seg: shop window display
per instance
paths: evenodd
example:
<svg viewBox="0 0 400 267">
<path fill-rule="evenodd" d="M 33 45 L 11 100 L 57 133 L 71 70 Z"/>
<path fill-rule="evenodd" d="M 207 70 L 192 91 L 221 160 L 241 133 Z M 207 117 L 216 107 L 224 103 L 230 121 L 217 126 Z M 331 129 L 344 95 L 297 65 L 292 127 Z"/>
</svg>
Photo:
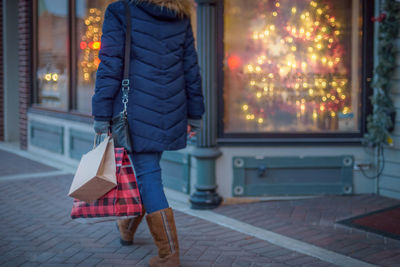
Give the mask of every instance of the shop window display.
<svg viewBox="0 0 400 267">
<path fill-rule="evenodd" d="M 37 103 L 41 106 L 63 110 L 67 110 L 68 96 L 68 86 L 69 74 L 67 64 L 68 46 L 67 42 L 68 30 L 68 4 L 67 0 L 41 0 L 38 4 L 38 53 L 37 74 L 38 90 Z"/>
<path fill-rule="evenodd" d="M 104 13 L 108 5 L 114 1 L 111 0 L 76 0 L 76 14 L 77 36 L 77 71 L 77 110 L 82 113 L 91 113 L 91 99 L 94 92 L 95 80 L 96 72 L 100 62 L 98 56 L 101 45 L 101 33 L 104 17 Z"/>
<path fill-rule="evenodd" d="M 225 52 L 224 57 L 224 132 L 231 133 L 329 133 L 335 132 L 350 133 L 359 131 L 360 104 L 361 34 L 360 4 L 358 0 L 349 1 L 345 0 L 257 0 L 253 1 L 239 0 L 225 0 L 224 39 Z"/>
</svg>

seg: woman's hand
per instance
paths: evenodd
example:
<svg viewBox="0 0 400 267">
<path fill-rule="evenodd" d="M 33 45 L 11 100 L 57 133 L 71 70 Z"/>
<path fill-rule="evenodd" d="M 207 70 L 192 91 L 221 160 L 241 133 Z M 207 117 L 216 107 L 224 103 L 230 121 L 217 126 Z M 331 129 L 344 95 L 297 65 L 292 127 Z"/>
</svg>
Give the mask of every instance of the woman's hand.
<svg viewBox="0 0 400 267">
<path fill-rule="evenodd" d="M 188 123 L 187 130 L 188 135 L 189 133 L 189 138 L 191 138 L 196 135 L 196 132 L 194 131 L 192 131 L 192 126 L 189 124 Z"/>
<path fill-rule="evenodd" d="M 95 133 L 99 135 L 104 134 L 105 134 L 109 133 L 110 129 L 110 122 L 108 121 L 100 121 L 96 120 L 95 119 L 93 127 L 94 126 Z"/>
</svg>

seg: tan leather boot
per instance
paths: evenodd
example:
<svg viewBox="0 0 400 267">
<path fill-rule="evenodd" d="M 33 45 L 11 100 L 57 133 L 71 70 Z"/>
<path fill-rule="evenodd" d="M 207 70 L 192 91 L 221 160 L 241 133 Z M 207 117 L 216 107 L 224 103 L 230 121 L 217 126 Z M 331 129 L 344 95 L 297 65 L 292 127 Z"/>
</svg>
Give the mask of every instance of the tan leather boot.
<svg viewBox="0 0 400 267">
<path fill-rule="evenodd" d="M 149 263 L 150 267 L 180 267 L 179 251 L 179 247 L 177 233 L 174 218 L 173 212 L 171 208 L 167 208 L 147 215 L 146 220 L 155 243 L 158 249 L 158 255 L 152 258 Z"/>
<path fill-rule="evenodd" d="M 126 246 L 131 245 L 133 244 L 134 236 L 135 233 L 145 214 L 145 210 L 143 208 L 141 216 L 130 219 L 126 219 L 118 220 L 117 222 L 117 226 L 120 233 L 120 241 L 121 245 Z"/>
</svg>

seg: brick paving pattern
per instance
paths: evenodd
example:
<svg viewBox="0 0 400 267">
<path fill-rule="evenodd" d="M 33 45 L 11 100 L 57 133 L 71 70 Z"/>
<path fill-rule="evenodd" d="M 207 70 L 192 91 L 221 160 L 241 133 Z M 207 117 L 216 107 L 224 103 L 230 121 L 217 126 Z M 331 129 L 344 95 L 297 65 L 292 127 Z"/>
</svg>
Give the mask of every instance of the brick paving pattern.
<svg viewBox="0 0 400 267">
<path fill-rule="evenodd" d="M 147 266 L 149 258 L 157 253 L 146 224 L 142 223 L 138 230 L 134 246 L 122 247 L 119 242 L 119 236 L 114 222 L 107 222 L 91 225 L 79 223 L 68 218 L 73 200 L 66 196 L 72 179 L 72 174 L 64 176 L 2 182 L 0 177 L 0 211 L 2 215 L 0 223 L 0 266 L 124 266 Z M 261 240 L 179 212 L 175 212 L 180 244 L 182 266 L 277 266 L 334 266 L 323 261 L 282 248 Z"/>
<path fill-rule="evenodd" d="M 245 222 L 254 226 L 262 228 L 342 254 L 381 266 L 400 266 L 400 241 L 383 237 L 379 235 L 353 229 L 336 224 L 337 221 L 384 208 L 400 204 L 399 200 L 390 199 L 373 195 L 361 195 L 359 196 L 329 196 L 310 199 L 287 201 L 272 201 L 220 207 L 214 211 L 220 214 Z"/>
<path fill-rule="evenodd" d="M 1 180 L 1 176 L 21 174 L 27 174 L 52 171 L 54 171 L 57 169 L 36 162 L 16 155 L 2 150 L 0 150 L 0 182 Z"/>
</svg>

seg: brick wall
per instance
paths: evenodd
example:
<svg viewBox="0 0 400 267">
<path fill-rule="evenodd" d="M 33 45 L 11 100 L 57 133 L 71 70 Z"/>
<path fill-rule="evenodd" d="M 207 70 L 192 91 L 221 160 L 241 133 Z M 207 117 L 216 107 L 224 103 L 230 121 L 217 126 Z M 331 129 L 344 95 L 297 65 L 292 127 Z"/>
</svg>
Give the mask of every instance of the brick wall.
<svg viewBox="0 0 400 267">
<path fill-rule="evenodd" d="M 20 119 L 19 123 L 20 131 L 20 145 L 22 149 L 27 149 L 27 111 L 31 101 L 32 81 L 32 45 L 33 41 L 32 34 L 32 0 L 19 0 L 18 7 L 18 20 L 19 42 L 19 50 L 18 54 L 19 58 L 19 115 Z"/>
<path fill-rule="evenodd" d="M 0 141 L 4 141 L 4 111 L 3 107 L 4 103 L 4 98 L 3 77 L 3 7 L 3 0 L 0 0 Z"/>
</svg>

